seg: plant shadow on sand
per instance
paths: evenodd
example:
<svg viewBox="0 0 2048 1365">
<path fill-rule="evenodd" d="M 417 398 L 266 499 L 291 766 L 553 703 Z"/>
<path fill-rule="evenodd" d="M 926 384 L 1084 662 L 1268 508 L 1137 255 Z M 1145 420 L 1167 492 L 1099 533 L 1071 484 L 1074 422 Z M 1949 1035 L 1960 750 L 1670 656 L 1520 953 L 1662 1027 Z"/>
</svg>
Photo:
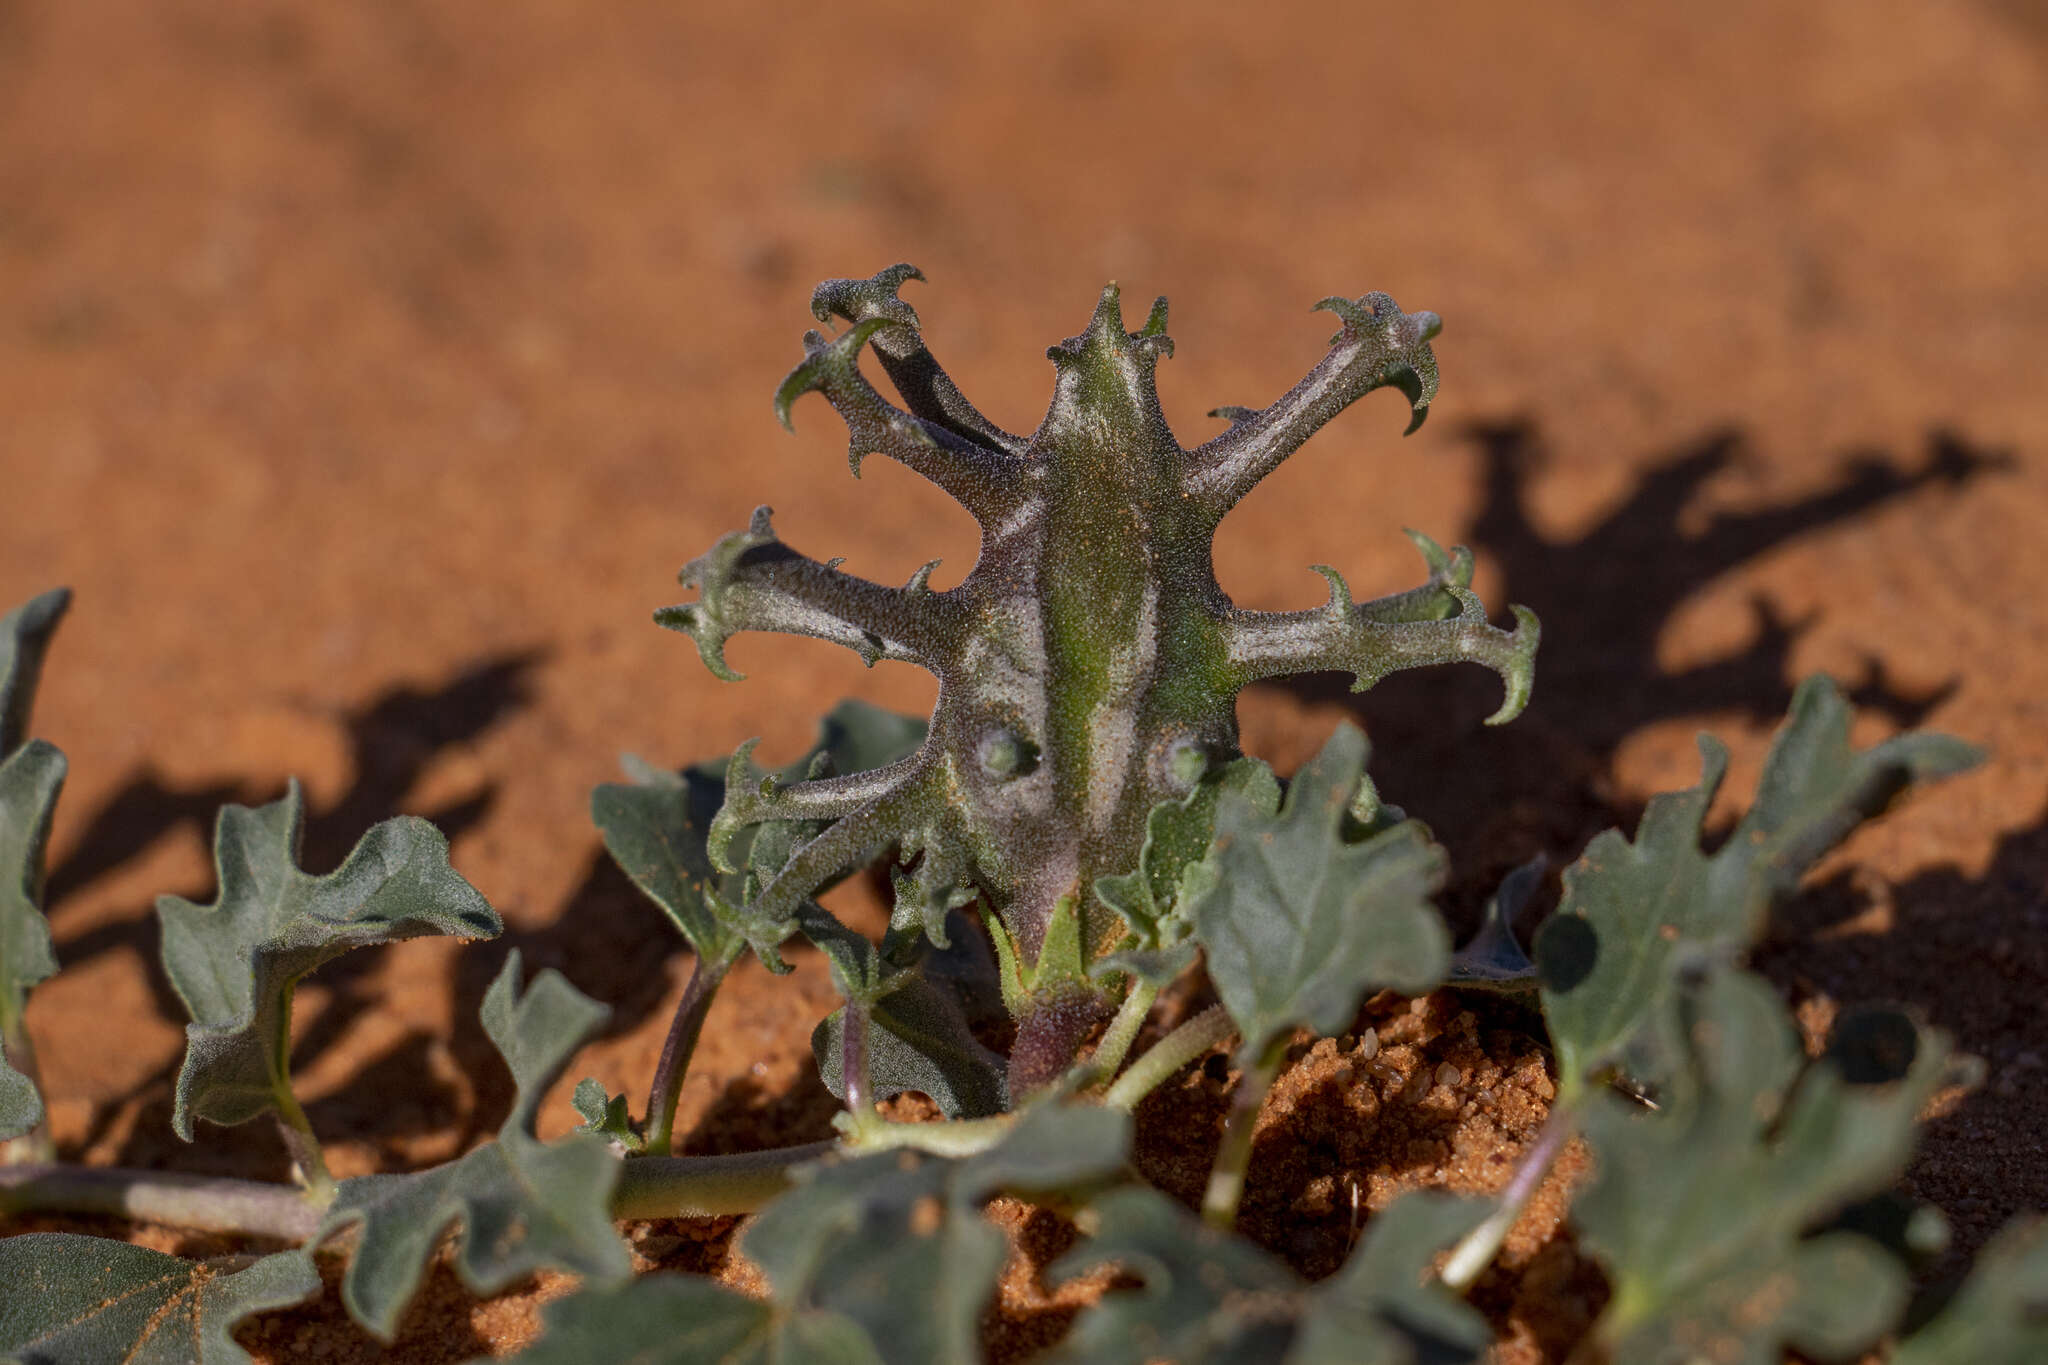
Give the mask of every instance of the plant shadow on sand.
<svg viewBox="0 0 2048 1365">
<path fill-rule="evenodd" d="M 1507 869 L 1540 852 L 1551 861 L 1549 885 L 1518 927 L 1526 934 L 1555 899 L 1558 873 L 1601 828 L 1633 828 L 1642 804 L 1614 791 L 1610 766 L 1621 743 L 1644 726 L 1689 718 L 1775 726 L 1791 701 L 1791 649 L 1813 618 L 1791 622 L 1764 597 L 1754 601 L 1755 628 L 1743 648 L 1674 674 L 1657 666 L 1657 643 L 1682 606 L 1718 579 L 1793 541 L 1940 488 L 1954 488 L 2012 467 L 2013 458 L 1938 429 L 1915 466 L 1857 455 L 1831 485 L 1788 504 L 1716 516 L 1694 530 L 1687 516 L 1704 486 L 1739 455 L 1739 437 L 1715 431 L 1654 461 L 1609 514 L 1575 537 L 1549 539 L 1531 522 L 1528 492 L 1541 441 L 1526 422 L 1493 422 L 1470 429 L 1483 455 L 1484 497 L 1464 540 L 1505 573 L 1500 599 L 1533 606 L 1544 623 L 1535 702 L 1525 716 L 1486 737 L 1487 762 L 1474 763 L 1470 739 L 1497 699 L 1491 681 L 1461 669 L 1399 675 L 1365 694 L 1350 693 L 1348 676 L 1320 675 L 1279 685 L 1304 701 L 1345 706 L 1374 738 L 1373 771 L 1383 793 L 1428 821 L 1451 850 L 1455 880 L 1442 901 L 1462 934 Z M 1956 1270 L 2012 1214 L 2048 1205 L 2048 1167 L 2038 1147 L 2048 1067 L 2037 1021 L 2048 987 L 2048 802 L 2037 820 L 2005 834 L 1982 877 L 1941 865 L 1893 886 L 1848 869 L 1809 889 L 1780 911 L 1751 961 L 1797 1003 L 1823 994 L 1838 1003 L 1892 1002 L 1908 1004 L 1990 1063 L 1988 1082 L 1927 1126 L 1905 1187 L 1949 1213 L 1955 1238 L 1938 1271 Z M 1927 691 L 1900 690 L 1874 654 L 1846 688 L 1852 702 L 1904 728 L 1921 724 L 1958 689 L 1959 678 Z"/>
<path fill-rule="evenodd" d="M 319 874 L 337 866 L 371 824 L 405 811 L 405 798 L 439 753 L 474 741 L 532 701 L 531 675 L 545 651 L 525 650 L 484 658 L 434 688 L 394 687 L 339 718 L 348 740 L 353 780 L 337 801 L 307 809 L 300 865 Z M 134 953 L 141 962 L 161 1016 L 180 1025 L 186 1016 L 159 964 L 159 925 L 148 905 L 79 932 L 66 932 L 66 903 L 176 834 L 198 839 L 210 851 L 218 809 L 228 802 L 261 803 L 280 793 L 254 791 L 252 783 L 223 781 L 181 789 L 145 767 L 92 812 L 75 846 L 49 876 L 48 899 L 58 959 L 66 970 L 114 951 Z M 181 1059 L 175 1058 L 135 1086 L 98 1104 L 79 1149 L 94 1147 L 138 1097 L 147 1097 L 116 1157 L 123 1165 L 172 1166 L 215 1173 L 285 1172 L 283 1152 L 268 1124 L 212 1131 L 207 1142 L 190 1146 L 175 1141 L 169 1126 L 172 1084 Z M 369 1074 L 405 1079 L 402 1087 L 359 1085 L 357 1101 L 340 1097 L 314 1104 L 314 1113 L 341 1120 L 352 1134 L 374 1141 L 442 1128 L 457 1099 L 423 1062 L 432 1040 L 417 1032 L 401 1039 L 369 1064 Z M 339 1041 L 358 1017 L 380 1003 L 374 979 L 381 953 L 346 953 L 319 971 L 322 1001 L 294 1044 L 294 1067 L 301 1070 Z M 468 797 L 421 813 L 453 841 L 480 821 L 492 806 L 497 785 L 488 782 Z M 211 872 L 199 884 L 167 889 L 204 902 L 216 892 Z"/>
</svg>

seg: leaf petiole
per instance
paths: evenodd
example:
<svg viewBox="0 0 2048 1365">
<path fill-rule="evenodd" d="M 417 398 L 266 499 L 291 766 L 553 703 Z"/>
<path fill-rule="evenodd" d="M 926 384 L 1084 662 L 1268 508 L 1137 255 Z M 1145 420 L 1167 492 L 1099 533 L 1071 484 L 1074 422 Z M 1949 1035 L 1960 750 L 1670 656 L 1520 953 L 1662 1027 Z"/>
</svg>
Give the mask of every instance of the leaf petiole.
<svg viewBox="0 0 2048 1365">
<path fill-rule="evenodd" d="M 744 947 L 743 941 L 718 957 L 699 956 L 675 1012 L 651 1088 L 647 1119 L 646 1154 L 655 1157 L 666 1156 L 671 1152 L 675 1114 L 688 1067 L 718 987 Z"/>
<path fill-rule="evenodd" d="M 1199 1056 L 1235 1035 L 1235 1025 L 1222 1005 L 1216 1005 L 1185 1021 L 1139 1056 L 1125 1073 L 1111 1084 L 1103 1098 L 1104 1107 L 1130 1112 L 1153 1090 Z"/>
<path fill-rule="evenodd" d="M 1233 1227 L 1241 1199 L 1257 1120 L 1265 1098 L 1281 1068 L 1292 1034 L 1282 1031 L 1251 1059 L 1243 1063 L 1242 1074 L 1226 1120 L 1224 1133 L 1203 1200 L 1202 1216 L 1209 1225 L 1226 1230 Z"/>
</svg>

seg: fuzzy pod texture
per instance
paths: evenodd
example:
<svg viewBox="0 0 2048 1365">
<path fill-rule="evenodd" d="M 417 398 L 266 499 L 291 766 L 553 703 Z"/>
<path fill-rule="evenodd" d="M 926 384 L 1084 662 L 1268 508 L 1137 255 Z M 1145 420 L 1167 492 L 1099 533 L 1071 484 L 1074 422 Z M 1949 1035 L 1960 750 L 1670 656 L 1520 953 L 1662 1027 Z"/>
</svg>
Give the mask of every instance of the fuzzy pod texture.
<svg viewBox="0 0 2048 1365">
<path fill-rule="evenodd" d="M 988 911 L 1020 1029 L 1011 1062 L 1013 1095 L 1058 1074 L 1104 1007 L 1087 967 L 1123 942 L 1127 928 L 1095 884 L 1137 869 L 1149 814 L 1239 755 L 1235 695 L 1257 680 L 1312 671 L 1350 671 L 1360 690 L 1401 669 L 1470 660 L 1496 671 L 1506 687 L 1496 724 L 1527 704 L 1539 631 L 1533 613 L 1516 607 L 1513 631 L 1494 627 L 1470 586 L 1471 556 L 1417 536 L 1430 576 L 1419 588 L 1361 604 L 1329 568 L 1330 602 L 1310 611 L 1260 612 L 1236 607 L 1214 578 L 1211 541 L 1228 511 L 1340 410 L 1380 386 L 1401 388 L 1419 425 L 1436 390 L 1435 313 L 1405 313 L 1385 293 L 1320 301 L 1342 323 L 1323 361 L 1267 409 L 1219 408 L 1230 429 L 1191 449 L 1179 444 L 1160 409 L 1154 369 L 1173 352 L 1163 297 L 1137 332 L 1127 331 L 1116 286 L 1105 289 L 1084 332 L 1049 349 L 1056 380 L 1047 415 L 1029 437 L 1001 430 L 964 398 L 922 342 L 917 315 L 898 290 L 920 272 L 900 264 L 868 278 L 825 281 L 811 299 L 818 320 L 849 324 L 834 337 L 807 333 L 804 359 L 775 393 L 779 417 L 805 392 L 820 391 L 848 425 L 852 469 L 875 452 L 901 461 L 958 500 L 980 524 L 979 560 L 957 588 L 932 591 L 929 564 L 899 588 L 867 581 L 799 553 L 776 536 L 766 507 L 681 572 L 698 599 L 657 613 L 660 623 L 692 635 L 708 668 L 728 679 L 724 641 L 746 630 L 804 634 L 928 669 L 941 685 L 927 737 L 914 754 L 878 770 L 789 783 L 736 771 L 710 842 L 716 859 L 741 828 L 787 821 L 805 832 L 747 910 L 763 938 L 792 932 L 797 907 L 834 878 L 897 850 L 895 923 L 943 941 L 947 911 L 977 899 Z M 887 402 L 860 370 L 870 348 L 904 404 Z"/>
</svg>

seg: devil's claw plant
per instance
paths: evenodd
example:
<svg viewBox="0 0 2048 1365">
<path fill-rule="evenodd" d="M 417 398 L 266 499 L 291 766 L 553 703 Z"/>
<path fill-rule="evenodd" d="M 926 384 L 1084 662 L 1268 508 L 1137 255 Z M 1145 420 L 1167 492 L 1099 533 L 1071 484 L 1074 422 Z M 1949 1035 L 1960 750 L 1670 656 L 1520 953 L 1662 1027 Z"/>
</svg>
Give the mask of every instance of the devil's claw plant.
<svg viewBox="0 0 2048 1365">
<path fill-rule="evenodd" d="M 794 931 L 796 908 L 822 886 L 894 848 L 903 856 L 893 923 L 944 944 L 948 910 L 978 901 L 994 933 L 1018 1030 L 1009 1065 L 1011 1094 L 1022 1097 L 1061 1074 L 1110 1003 L 1090 968 L 1132 932 L 1097 885 L 1135 870 L 1154 808 L 1189 798 L 1239 756 L 1235 696 L 1257 680 L 1308 671 L 1348 670 L 1361 690 L 1400 669 L 1468 660 L 1496 669 L 1507 687 L 1495 723 L 1512 719 L 1528 701 L 1538 633 L 1534 615 L 1519 608 L 1513 633 L 1494 628 L 1470 587 L 1471 559 L 1420 539 L 1430 579 L 1410 592 L 1357 604 L 1337 571 L 1319 565 L 1331 597 L 1322 609 L 1271 613 L 1235 607 L 1213 576 L 1211 541 L 1230 509 L 1344 407 L 1383 385 L 1404 391 L 1419 425 L 1437 388 L 1434 313 L 1405 313 L 1384 293 L 1322 301 L 1342 324 L 1324 361 L 1265 410 L 1223 409 L 1230 429 L 1191 450 L 1178 443 L 1160 408 L 1153 371 L 1173 351 L 1163 297 L 1137 332 L 1127 332 L 1116 286 L 1106 288 L 1084 333 L 1053 347 L 1054 398 L 1029 438 L 1000 430 L 963 397 L 923 344 L 915 312 L 897 294 L 916 269 L 898 265 L 866 280 L 829 280 L 812 297 L 814 315 L 851 324 L 835 339 L 808 334 L 805 359 L 775 394 L 782 418 L 801 394 L 820 391 L 849 426 L 853 471 L 870 453 L 896 458 L 952 495 L 980 523 L 980 558 L 957 588 L 931 591 L 929 564 L 900 589 L 865 581 L 798 553 L 776 538 L 766 508 L 682 572 L 701 599 L 659 613 L 660 622 L 693 635 L 708 667 L 725 678 L 724 642 L 746 629 L 811 635 L 852 647 L 866 660 L 903 659 L 934 673 L 941 689 L 928 734 L 916 752 L 881 770 L 788 783 L 731 782 L 711 840 L 715 859 L 734 828 L 765 822 L 821 822 L 747 907 L 754 936 L 775 939 Z M 870 346 L 907 406 L 893 407 L 864 379 L 857 361 Z"/>
<path fill-rule="evenodd" d="M 1342 324 L 1323 362 L 1268 409 L 1220 409 L 1224 434 L 1184 449 L 1162 417 L 1152 372 L 1170 351 L 1164 300 L 1130 333 L 1111 287 L 1082 335 L 1053 348 L 1054 399 L 1030 438 L 1001 431 L 968 404 L 926 350 L 898 268 L 819 286 L 812 311 L 844 331 L 812 335 L 775 408 L 819 390 L 850 427 L 852 464 L 880 452 L 940 484 L 979 520 L 981 557 L 957 588 L 875 585 L 784 546 L 764 510 L 683 570 L 696 599 L 660 612 L 726 678 L 725 641 L 747 629 L 810 635 L 930 669 L 941 689 L 928 723 L 844 702 L 796 764 L 763 772 L 751 746 L 678 771 L 638 760 L 592 796 L 592 814 L 617 864 L 670 918 L 696 957 L 642 1109 L 587 1078 L 573 1092 L 581 1129 L 544 1142 L 541 1106 L 607 1012 L 552 971 L 525 980 L 512 952 L 481 1008 L 518 1095 L 496 1139 L 436 1168 L 335 1179 L 291 1081 L 294 986 L 339 953 L 426 933 L 488 938 L 500 922 L 423 820 L 384 821 L 329 875 L 298 868 L 302 796 L 221 813 L 215 902 L 159 901 L 166 974 L 191 1016 L 172 1122 L 182 1138 L 268 1116 L 292 1165 L 291 1185 L 64 1164 L 50 1132 L 24 1004 L 57 964 L 41 909 L 43 862 L 65 759 L 28 730 L 35 683 L 68 595 L 45 593 L 0 621 L 0 1212 L 104 1215 L 242 1236 L 249 1250 L 201 1261 L 63 1230 L 0 1239 L 0 1362 L 245 1362 L 239 1324 L 321 1292 L 315 1255 L 346 1257 L 340 1298 L 361 1328 L 390 1343 L 436 1256 L 481 1295 L 548 1268 L 580 1277 L 521 1360 L 961 1365 L 982 1359 L 984 1318 L 1010 1250 L 983 1210 L 998 1195 L 1043 1201 L 1077 1230 L 1047 1279 L 1117 1272 L 1044 1360 L 1472 1365 L 1488 1354 L 1495 1330 L 1465 1298 L 1569 1143 L 1593 1156 L 1570 1216 L 1612 1292 L 1571 1358 L 1578 1365 L 1777 1365 L 1789 1348 L 1821 1361 L 1886 1349 L 1895 1365 L 2022 1365 L 2048 1357 L 2048 1243 L 2038 1222 L 2009 1229 L 1946 1308 L 1922 1302 L 1904 1340 L 1909 1258 L 1941 1244 L 1940 1214 L 1893 1195 L 1924 1102 L 1971 1071 L 1942 1035 L 1893 1010 L 1847 1010 L 1822 1056 L 1808 1057 L 1782 1003 L 1740 960 L 1814 860 L 1907 789 L 1977 763 L 1969 745 L 1921 732 L 1854 750 L 1846 700 L 1825 678 L 1801 685 L 1745 818 L 1718 843 L 1703 828 L 1726 757 L 1704 736 L 1701 784 L 1651 801 L 1632 840 L 1609 830 L 1565 870 L 1561 902 L 1526 953 L 1513 925 L 1544 874 L 1540 858 L 1505 879 L 1476 937 L 1457 953 L 1432 903 L 1447 861 L 1425 827 L 1379 799 L 1362 734 L 1345 725 L 1289 783 L 1238 748 L 1235 694 L 1263 677 L 1341 669 L 1363 689 L 1400 668 L 1477 661 L 1503 679 L 1502 722 L 1528 704 L 1538 627 L 1526 610 L 1501 630 L 1471 591 L 1472 557 L 1418 535 L 1427 581 L 1362 604 L 1333 569 L 1324 608 L 1268 613 L 1234 606 L 1213 577 L 1210 542 L 1229 509 L 1338 411 L 1379 386 L 1401 390 L 1419 424 L 1436 389 L 1435 318 L 1376 294 L 1322 302 Z M 1456 989 L 1523 992 L 1543 1012 L 1558 1099 L 1493 1198 L 1410 1192 L 1367 1221 L 1340 1271 L 1317 1284 L 1233 1230 L 1264 1096 L 1302 1034 L 1346 1032 L 1373 991 Z M 674 1156 L 678 1094 L 719 984 L 748 952 L 780 972 L 793 937 L 821 956 L 843 1001 L 812 1033 L 821 1078 L 844 1102 L 837 1138 L 740 1156 Z M 1199 1211 L 1133 1175 L 1131 1110 L 1184 1066 L 1233 1042 L 1239 1079 L 1221 1130 L 1186 1135 L 1214 1158 Z M 739 1242 L 766 1280 L 758 1298 L 682 1274 L 635 1275 L 617 1221 L 754 1213 Z M 881 865 L 893 878 L 892 926 L 878 944 L 836 921 L 815 898 L 836 880 Z M 1136 1050 L 1159 993 L 1206 977 L 1218 1001 Z M 912 1090 L 935 1102 L 943 1121 L 899 1122 L 881 1102 Z M 885 402 L 860 369 L 870 351 L 903 400 Z"/>
</svg>

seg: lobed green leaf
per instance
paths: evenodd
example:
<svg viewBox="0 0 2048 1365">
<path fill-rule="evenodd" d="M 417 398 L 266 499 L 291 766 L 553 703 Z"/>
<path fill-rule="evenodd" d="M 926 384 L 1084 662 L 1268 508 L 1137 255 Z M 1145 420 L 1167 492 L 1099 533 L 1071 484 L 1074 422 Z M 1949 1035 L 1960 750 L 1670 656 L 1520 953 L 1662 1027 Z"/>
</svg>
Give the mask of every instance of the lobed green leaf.
<svg viewBox="0 0 2048 1365">
<path fill-rule="evenodd" d="M 1929 1323 L 1911 1335 L 1891 1357 L 1891 1365 L 2035 1365 L 2048 1358 L 2048 1219 L 2037 1217 L 2018 1221 L 2001 1231 L 1979 1255 L 1971 1275 L 1951 1302 Z"/>
<path fill-rule="evenodd" d="M 22 1018 L 30 989 L 56 972 L 57 964 L 41 905 L 44 875 L 44 853 L 55 804 L 67 773 L 64 754 L 42 740 L 31 740 L 0 760 L 0 1043 L 10 1049 L 23 1043 Z M 33 1081 L 8 1063 L 5 1049 L 0 1049 L 0 1141 L 31 1131 L 42 1122 L 43 1104 Z"/>
<path fill-rule="evenodd" d="M 1213 864 L 1204 872 L 1195 868 L 1210 861 L 1218 805 L 1226 792 L 1237 794 L 1265 811 L 1279 808 L 1280 788 L 1269 766 L 1255 758 L 1242 758 L 1204 776 L 1184 798 L 1160 803 L 1149 812 L 1137 869 L 1130 873 L 1097 879 L 1094 891 L 1130 926 L 1132 947 L 1141 953 L 1172 949 L 1189 936 L 1188 911 L 1196 892 L 1214 878 Z M 1162 970 L 1171 959 L 1159 959 L 1155 970 Z"/>
<path fill-rule="evenodd" d="M 289 1005 L 296 982 L 320 965 L 352 949 L 432 934 L 471 938 L 496 936 L 503 924 L 485 900 L 449 863 L 447 841 L 427 820 L 401 816 L 373 826 L 334 873 L 314 877 L 295 866 L 303 825 L 303 796 L 295 781 L 283 799 L 259 808 L 228 805 L 220 814 L 214 844 L 220 891 L 210 906 L 167 895 L 158 900 L 164 968 L 189 1013 L 187 1052 L 177 1080 L 173 1125 L 181 1137 L 191 1141 L 195 1117 L 230 1126 L 258 1117 L 288 1097 Z"/>
<path fill-rule="evenodd" d="M 1352 844 L 1345 839 L 1348 808 L 1365 769 L 1366 739 L 1355 727 L 1345 723 L 1295 779 L 1278 811 L 1259 796 L 1225 790 L 1215 810 L 1215 848 L 1206 862 L 1190 913 L 1195 937 L 1206 953 L 1209 974 L 1239 1031 L 1246 1055 L 1261 1053 L 1272 1039 L 1299 1025 L 1332 1035 L 1349 1024 L 1364 994 L 1383 987 L 1420 995 L 1442 982 L 1449 960 L 1448 934 L 1428 899 L 1443 877 L 1444 856 L 1419 822 L 1407 821 Z"/>
<path fill-rule="evenodd" d="M 305 1251 L 197 1262 L 111 1239 L 64 1233 L 33 1233 L 0 1240 L 0 1362 L 16 1365 L 247 1365 L 251 1357 L 232 1340 L 236 1325 L 253 1314 L 303 1303 L 321 1290 L 320 1274 Z"/>
<path fill-rule="evenodd" d="M 1776 1365 L 1788 1347 L 1833 1360 L 1862 1350 L 1889 1328 L 1906 1300 L 1906 1270 L 1875 1243 L 1847 1230 L 1808 1234 L 1853 1201 L 1887 1188 L 1901 1173 L 1913 1145 L 1916 1113 L 1949 1073 L 1949 1047 L 1939 1035 L 1917 1031 L 1886 1072 L 1829 1058 L 1809 1064 L 1789 1017 L 1766 982 L 1731 967 L 1716 967 L 1681 989 L 1676 1010 L 1681 1061 L 1652 1114 L 1608 1091 L 1589 1096 L 1583 1121 L 1598 1175 L 1573 1208 L 1584 1243 L 1606 1268 L 1615 1294 L 1595 1330 L 1615 1360 L 1673 1365 L 1708 1357 L 1725 1365 Z M 1875 1083 L 1855 1086 L 1844 1076 L 1859 1069 Z"/>
<path fill-rule="evenodd" d="M 1373 1219 L 1361 1243 L 1336 1276 L 1313 1287 L 1274 1257 L 1244 1239 L 1206 1224 L 1175 1201 L 1150 1188 L 1119 1188 L 1091 1202 L 1086 1220 L 1094 1226 L 1090 1238 L 1049 1268 L 1055 1283 L 1110 1263 L 1143 1282 L 1138 1290 L 1113 1289 L 1080 1315 L 1068 1337 L 1046 1359 L 1048 1365 L 1123 1365 L 1134 1360 L 1169 1360 L 1188 1365 L 1477 1365 L 1493 1340 L 1484 1318 L 1446 1289 L 1430 1283 L 1433 1258 L 1484 1219 L 1490 1205 L 1424 1191 L 1402 1197 Z"/>
<path fill-rule="evenodd" d="M 1831 680 L 1818 676 L 1803 683 L 1769 753 L 1753 807 L 1722 846 L 1710 856 L 1700 849 L 1703 822 L 1726 769 L 1726 751 L 1702 734 L 1703 780 L 1691 790 L 1658 796 L 1649 803 L 1633 843 L 1611 829 L 1595 838 L 1579 861 L 1565 872 L 1562 904 L 1535 938 L 1543 1007 L 1558 1060 L 1560 1093 L 1569 1101 L 1602 1069 L 1620 1063 L 1667 1006 L 1677 971 L 1702 956 L 1729 959 L 1759 935 L 1772 902 L 1792 892 L 1806 869 L 1862 821 L 1878 813 L 1909 785 L 1962 772 L 1982 760 L 1980 750 L 1944 735 L 1914 731 L 1858 753 L 1849 747 L 1850 708 Z"/>
<path fill-rule="evenodd" d="M 631 1259 L 615 1231 L 608 1208 L 620 1165 L 603 1139 L 581 1132 L 544 1145 L 534 1137 L 534 1120 L 542 1098 L 576 1051 L 601 1025 L 609 1012 L 551 970 L 539 972 L 523 994 L 519 990 L 520 955 L 514 951 L 487 993 L 479 1013 L 486 1030 L 513 1073 L 518 1097 L 496 1140 L 444 1165 L 420 1172 L 344 1179 L 314 1241 L 318 1243 L 357 1223 L 361 1232 L 343 1283 L 343 1300 L 354 1319 L 382 1340 L 390 1341 L 445 1232 L 454 1224 L 462 1229 L 454 1266 L 474 1293 L 487 1296 L 542 1268 L 560 1268 L 601 1284 L 617 1283 L 631 1273 Z"/>
</svg>

